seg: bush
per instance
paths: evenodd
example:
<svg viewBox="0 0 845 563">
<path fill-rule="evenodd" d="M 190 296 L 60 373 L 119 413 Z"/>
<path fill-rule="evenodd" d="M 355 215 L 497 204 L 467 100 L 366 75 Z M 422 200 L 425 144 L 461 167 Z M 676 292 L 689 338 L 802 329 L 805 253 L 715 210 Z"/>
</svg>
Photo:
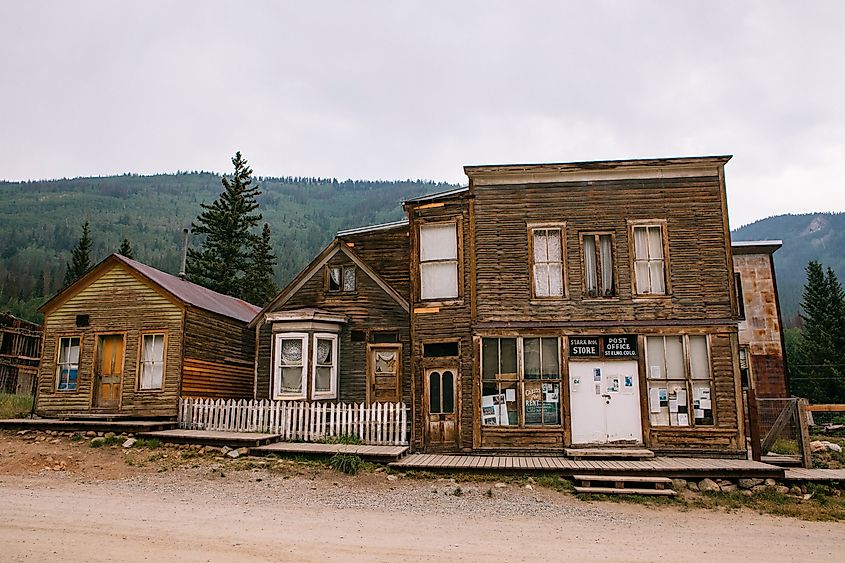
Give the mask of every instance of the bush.
<svg viewBox="0 0 845 563">
<path fill-rule="evenodd" d="M 335 470 L 351 475 L 358 474 L 364 463 L 361 457 L 354 455 L 337 453 L 330 458 L 329 463 Z"/>
</svg>

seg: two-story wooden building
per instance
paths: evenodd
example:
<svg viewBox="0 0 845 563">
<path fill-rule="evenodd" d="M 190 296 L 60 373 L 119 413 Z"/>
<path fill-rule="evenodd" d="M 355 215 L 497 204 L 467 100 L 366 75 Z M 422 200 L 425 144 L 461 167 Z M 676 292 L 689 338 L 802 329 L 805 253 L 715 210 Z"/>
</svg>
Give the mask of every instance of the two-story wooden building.
<svg viewBox="0 0 845 563">
<path fill-rule="evenodd" d="M 643 445 L 656 451 L 745 456 L 745 438 L 741 420 L 736 309 L 723 168 L 729 156 L 557 164 L 464 167 L 470 183 L 466 189 L 406 201 L 411 247 L 412 376 L 415 393 L 414 446 L 425 451 L 560 451 L 569 446 L 613 444 Z"/>
</svg>

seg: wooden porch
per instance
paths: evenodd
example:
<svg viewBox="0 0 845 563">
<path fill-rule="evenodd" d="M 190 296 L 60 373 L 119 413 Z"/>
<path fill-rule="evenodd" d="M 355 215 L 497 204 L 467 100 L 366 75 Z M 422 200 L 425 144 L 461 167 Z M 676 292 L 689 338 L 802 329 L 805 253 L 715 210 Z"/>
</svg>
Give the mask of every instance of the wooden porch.
<svg viewBox="0 0 845 563">
<path fill-rule="evenodd" d="M 645 460 L 576 459 L 559 456 L 511 456 L 479 455 L 412 454 L 390 464 L 391 468 L 454 472 L 473 471 L 527 472 L 553 472 L 561 475 L 572 476 L 579 474 L 632 476 L 649 475 L 684 478 L 742 478 L 751 477 L 780 479 L 784 477 L 784 469 L 773 465 L 749 460 L 681 457 L 656 457 Z"/>
<path fill-rule="evenodd" d="M 176 422 L 164 420 L 110 420 L 101 418 L 97 419 L 53 419 L 36 418 L 32 419 L 8 419 L 0 420 L 0 429 L 71 431 L 88 431 L 126 433 L 132 433 L 171 429 L 176 427 Z"/>
</svg>

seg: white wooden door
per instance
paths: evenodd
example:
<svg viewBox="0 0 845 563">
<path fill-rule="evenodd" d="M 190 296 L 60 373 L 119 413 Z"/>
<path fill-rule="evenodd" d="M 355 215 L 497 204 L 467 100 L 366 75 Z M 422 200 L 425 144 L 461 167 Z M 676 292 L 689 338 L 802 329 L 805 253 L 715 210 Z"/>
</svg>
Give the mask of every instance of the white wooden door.
<svg viewBox="0 0 845 563">
<path fill-rule="evenodd" d="M 636 361 L 616 361 L 606 362 L 578 361 L 569 363 L 570 410 L 573 444 L 642 443 L 642 433 L 639 391 L 638 365 Z"/>
</svg>

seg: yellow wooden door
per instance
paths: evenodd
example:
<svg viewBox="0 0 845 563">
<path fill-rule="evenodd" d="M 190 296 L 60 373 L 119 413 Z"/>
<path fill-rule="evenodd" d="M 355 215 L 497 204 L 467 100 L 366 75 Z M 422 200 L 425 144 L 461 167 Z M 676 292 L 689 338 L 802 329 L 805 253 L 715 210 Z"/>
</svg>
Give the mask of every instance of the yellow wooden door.
<svg viewBox="0 0 845 563">
<path fill-rule="evenodd" d="M 369 403 L 384 402 L 401 402 L 401 375 L 402 353 L 401 345 L 393 344 L 368 345 L 368 399 Z"/>
<path fill-rule="evenodd" d="M 98 339 L 98 351 L 95 393 L 95 405 L 100 408 L 119 408 L 120 401 L 125 347 L 123 335 L 100 335 Z"/>
</svg>

